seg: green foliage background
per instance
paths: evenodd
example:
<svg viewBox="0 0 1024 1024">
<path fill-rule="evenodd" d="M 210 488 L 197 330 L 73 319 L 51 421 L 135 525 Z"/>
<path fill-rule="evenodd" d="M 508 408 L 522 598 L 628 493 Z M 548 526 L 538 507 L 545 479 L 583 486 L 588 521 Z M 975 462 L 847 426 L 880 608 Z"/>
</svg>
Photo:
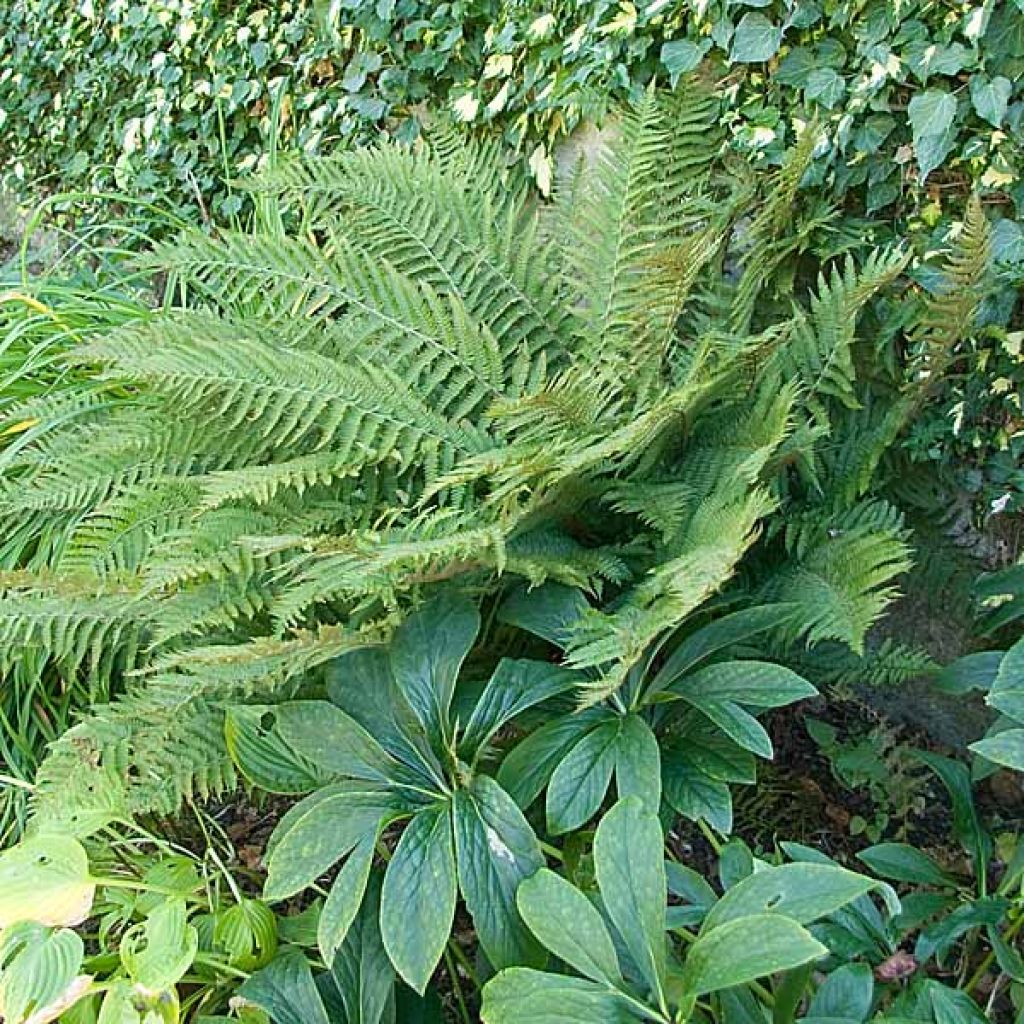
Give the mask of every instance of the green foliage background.
<svg viewBox="0 0 1024 1024">
<path fill-rule="evenodd" d="M 306 150 L 329 150 L 345 139 L 415 134 L 427 102 L 476 124 L 492 124 L 528 158 L 541 185 L 548 180 L 552 144 L 584 119 L 627 97 L 635 99 L 652 77 L 672 81 L 706 55 L 724 67 L 730 99 L 730 133 L 735 147 L 774 162 L 794 138 L 794 121 L 816 116 L 827 129 L 828 143 L 819 147 L 812 177 L 840 194 L 855 189 L 858 206 L 871 210 L 919 199 L 922 171 L 942 166 L 932 183 L 960 195 L 971 180 L 1019 207 L 1024 200 L 1020 178 L 1024 20 L 1021 0 L 636 0 L 560 0 L 544 6 L 528 0 L 284 0 L 274 3 L 214 0 L 13 0 L 0 11 L 0 157 L 8 183 L 125 190 L 197 211 L 197 196 L 214 219 L 238 213 L 242 200 L 223 185 L 225 177 L 247 172 L 264 159 L 272 124 L 279 124 L 281 141 Z"/>
</svg>

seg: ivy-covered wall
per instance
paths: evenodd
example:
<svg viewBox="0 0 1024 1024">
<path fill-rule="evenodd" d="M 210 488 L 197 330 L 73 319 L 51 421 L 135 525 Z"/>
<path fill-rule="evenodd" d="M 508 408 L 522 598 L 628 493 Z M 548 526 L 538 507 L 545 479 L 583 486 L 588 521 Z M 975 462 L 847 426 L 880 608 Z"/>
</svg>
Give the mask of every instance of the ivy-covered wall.
<svg viewBox="0 0 1024 1024">
<path fill-rule="evenodd" d="M 1007 205 L 1023 207 L 1021 122 L 1024 115 L 1024 0 L 552 0 L 263 0 L 7 0 L 0 7 L 0 159 L 8 186 L 125 190 L 220 219 L 236 213 L 242 200 L 223 184 L 265 158 L 274 123 L 281 146 L 322 149 L 385 132 L 414 136 L 423 109 L 443 107 L 465 122 L 496 127 L 522 152 L 542 188 L 550 182 L 553 143 L 586 117 L 597 117 L 608 103 L 638 92 L 655 76 L 670 82 L 706 56 L 721 66 L 727 91 L 729 127 L 736 147 L 773 161 L 794 136 L 794 123 L 815 116 L 825 130 L 814 174 L 829 191 L 851 194 L 853 208 L 894 213 L 925 208 L 976 183 Z"/>
</svg>

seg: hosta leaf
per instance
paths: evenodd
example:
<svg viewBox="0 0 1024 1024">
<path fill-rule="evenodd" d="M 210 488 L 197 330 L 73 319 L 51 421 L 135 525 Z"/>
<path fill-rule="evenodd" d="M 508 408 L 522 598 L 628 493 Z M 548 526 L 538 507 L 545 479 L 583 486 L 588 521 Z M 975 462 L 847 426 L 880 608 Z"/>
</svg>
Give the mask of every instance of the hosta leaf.
<svg viewBox="0 0 1024 1024">
<path fill-rule="evenodd" d="M 343 942 L 362 903 L 374 856 L 378 836 L 376 830 L 363 837 L 356 845 L 335 877 L 318 921 L 317 943 L 326 964 L 331 964 L 335 953 Z"/>
<path fill-rule="evenodd" d="M 198 934 L 194 926 L 188 923 L 188 912 L 184 899 L 167 899 L 150 913 L 145 921 L 132 927 L 123 937 L 120 946 L 120 958 L 126 970 L 136 984 L 151 991 L 160 992 L 172 989 L 188 971 L 198 951 Z"/>
<path fill-rule="evenodd" d="M 388 865 L 382 890 L 380 919 L 383 944 L 397 971 L 416 992 L 423 993 L 448 941 L 454 917 L 457 893 L 457 883 L 451 804 L 444 802 L 420 811 L 409 822 Z"/>
<path fill-rule="evenodd" d="M 284 816 L 275 831 L 275 839 L 268 856 L 268 875 L 265 885 L 265 899 L 272 901 L 285 899 L 311 884 L 355 847 L 367 835 L 377 835 L 383 819 L 394 813 L 393 804 L 386 793 L 354 784 L 338 783 L 308 797 Z"/>
<path fill-rule="evenodd" d="M 639 715 L 631 714 L 623 718 L 616 745 L 615 756 L 615 775 L 618 797 L 635 796 L 640 797 L 649 813 L 657 814 L 661 800 L 661 755 L 657 739 L 649 726 Z"/>
<path fill-rule="evenodd" d="M 828 954 L 828 949 L 814 938 L 796 921 L 780 914 L 763 914 L 735 918 L 710 929 L 706 924 L 700 937 L 687 951 L 682 985 L 689 994 L 700 995 L 743 984 L 772 973 L 797 967 Z"/>
<path fill-rule="evenodd" d="M 50 926 L 77 925 L 87 918 L 92 907 L 95 886 L 90 877 L 88 859 L 85 850 L 77 840 L 63 835 L 38 835 L 0 854 L 0 930 L 16 922 L 29 920 Z"/>
<path fill-rule="evenodd" d="M 619 984 L 621 977 L 613 941 L 598 911 L 586 896 L 569 882 L 545 868 L 523 882 L 518 890 L 517 903 L 524 921 L 533 933 L 551 953 L 591 980 Z"/>
<path fill-rule="evenodd" d="M 594 843 L 594 861 L 597 879 L 604 905 L 628 952 L 658 1002 L 663 1004 L 666 973 L 666 921 L 665 916 L 667 885 L 663 855 L 663 836 L 658 819 L 645 811 L 643 803 L 635 796 L 618 802 L 603 818 L 596 831 Z"/>
<path fill-rule="evenodd" d="M 611 713 L 601 708 L 592 708 L 573 715 L 558 716 L 529 735 L 505 756 L 498 771 L 497 780 L 522 809 L 528 808 L 541 792 L 556 768 L 579 740 L 598 723 L 611 719 Z"/>
<path fill-rule="evenodd" d="M 616 763 L 621 720 L 616 718 L 599 725 L 582 738 L 569 752 L 554 770 L 547 790 L 546 809 L 548 830 L 556 836 L 577 829 L 595 815 L 606 795 Z"/>
<path fill-rule="evenodd" d="M 44 1014 L 40 1012 L 44 1007 L 67 1006 L 77 996 L 84 994 L 79 976 L 84 954 L 84 947 L 81 937 L 67 929 L 51 931 L 35 923 L 23 922 L 5 928 L 0 939 L 0 1019 L 18 1024 L 36 1013 L 34 1020 L 45 1021 L 56 1019 L 58 1013 Z"/>
<path fill-rule="evenodd" d="M 445 594 L 432 600 L 408 617 L 395 633 L 390 649 L 391 666 L 397 684 L 433 742 L 442 743 L 449 734 L 448 714 L 460 668 L 474 642 L 480 626 L 479 612 L 470 600 L 451 594 Z"/>
<path fill-rule="evenodd" d="M 218 950 L 224 951 L 230 964 L 244 970 L 251 971 L 268 962 L 276 952 L 278 942 L 277 919 L 272 910 L 262 901 L 251 899 L 242 899 L 239 903 L 228 907 L 217 914 L 213 934 L 214 942 Z"/>
<path fill-rule="evenodd" d="M 571 670 L 546 662 L 503 658 L 499 663 L 475 706 L 459 745 L 461 756 L 471 759 L 503 725 L 529 708 L 549 698 L 568 691 L 579 685 L 581 677 Z"/>
<path fill-rule="evenodd" d="M 240 987 L 237 996 L 262 1008 L 275 1024 L 332 1024 L 329 1018 L 305 957 L 296 949 L 287 949 L 266 967 L 249 977 Z"/>
<path fill-rule="evenodd" d="M 878 886 L 876 881 L 845 869 L 824 864 L 794 863 L 755 871 L 727 891 L 705 920 L 702 934 L 736 919 L 773 912 L 784 915 L 802 924 L 809 923 L 829 914 Z"/>
<path fill-rule="evenodd" d="M 607 988 L 586 980 L 541 972 L 527 968 L 511 968 L 501 972 L 485 986 L 481 1014 L 483 1024 L 604 1024 L 633 1024 L 638 1019 L 627 1010 L 623 1000 Z"/>
<path fill-rule="evenodd" d="M 515 900 L 520 884 L 544 865 L 544 859 L 534 832 L 515 803 L 496 782 L 484 775 L 477 775 L 469 786 L 456 792 L 454 806 L 455 835 L 460 888 L 481 945 L 492 965 L 498 969 L 513 964 L 543 963 L 543 954 L 521 919 Z"/>
<path fill-rule="evenodd" d="M 942 869 L 928 856 L 916 848 L 902 843 L 881 843 L 857 853 L 857 857 L 874 872 L 882 877 L 898 881 L 920 884 L 943 886 L 956 886 L 956 880 Z"/>
<path fill-rule="evenodd" d="M 310 792 L 330 780 L 330 775 L 303 756 L 273 728 L 267 728 L 275 719 L 267 714 L 268 709 L 253 705 L 239 705 L 228 709 L 225 719 L 225 738 L 231 758 L 249 783 L 267 792 L 291 795 Z"/>
</svg>

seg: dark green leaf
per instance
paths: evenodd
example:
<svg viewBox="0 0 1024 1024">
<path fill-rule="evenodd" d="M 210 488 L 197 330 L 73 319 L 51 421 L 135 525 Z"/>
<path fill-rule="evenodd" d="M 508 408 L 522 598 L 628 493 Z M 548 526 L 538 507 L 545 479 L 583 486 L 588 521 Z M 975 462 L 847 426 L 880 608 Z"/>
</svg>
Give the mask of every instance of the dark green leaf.
<svg viewBox="0 0 1024 1024">
<path fill-rule="evenodd" d="M 918 937 L 914 953 L 919 962 L 923 963 L 934 955 L 941 966 L 945 955 L 959 937 L 977 928 L 992 925 L 999 925 L 1004 919 L 1010 905 L 1008 900 L 1001 897 L 985 897 L 958 907 L 948 915 L 923 930 Z"/>
<path fill-rule="evenodd" d="M 577 743 L 557 766 L 552 774 L 547 793 L 546 808 L 548 830 L 556 835 L 572 831 L 583 825 L 595 815 L 606 795 L 616 763 L 621 720 L 617 718 L 598 725 Z"/>
<path fill-rule="evenodd" d="M 504 602 L 499 613 L 500 621 L 524 630 L 549 641 L 557 646 L 565 648 L 574 629 L 590 607 L 583 593 L 577 589 L 554 583 L 548 583 L 533 589 L 523 588 L 517 591 Z"/>
<path fill-rule="evenodd" d="M 710 665 L 674 683 L 668 690 L 699 706 L 704 700 L 729 701 L 750 707 L 763 708 L 777 707 L 817 695 L 817 690 L 806 680 L 784 666 L 758 661 L 729 661 Z"/>
<path fill-rule="evenodd" d="M 882 877 L 898 881 L 939 886 L 956 886 L 957 880 L 941 869 L 929 856 L 914 847 L 899 843 L 883 843 L 868 848 L 858 853 L 857 857 L 874 872 Z"/>
<path fill-rule="evenodd" d="M 649 813 L 657 814 L 661 800 L 661 757 L 657 739 L 645 721 L 637 713 L 623 717 L 616 745 L 615 756 L 615 773 L 617 793 L 620 798 L 634 795 L 640 797 Z"/>
<path fill-rule="evenodd" d="M 669 73 L 670 88 L 674 88 L 682 75 L 696 68 L 711 47 L 711 41 L 707 39 L 698 42 L 684 39 L 668 41 L 663 44 L 660 53 L 661 62 Z"/>
<path fill-rule="evenodd" d="M 525 968 L 511 968 L 501 972 L 484 987 L 481 1017 L 484 1024 L 599 1024 L 635 1024 L 636 1019 L 626 1008 L 623 1000 L 605 987 L 586 980 L 541 972 Z"/>
<path fill-rule="evenodd" d="M 344 941 L 349 929 L 356 917 L 362 903 L 374 856 L 378 834 L 374 832 L 364 836 L 354 848 L 335 877 L 319 918 L 317 937 L 318 945 L 325 962 L 330 965 L 336 951 Z"/>
<path fill-rule="evenodd" d="M 282 952 L 271 964 L 249 977 L 238 990 L 239 997 L 262 1008 L 275 1024 L 331 1024 L 322 999 L 314 982 L 309 965 L 301 953 L 293 949 Z"/>
<path fill-rule="evenodd" d="M 794 968 L 827 955 L 829 949 L 813 938 L 798 922 L 780 914 L 764 914 L 733 919 L 710 930 L 706 928 L 687 952 L 683 978 L 684 989 L 691 994 L 700 995 L 744 984 L 769 974 Z"/>
<path fill-rule="evenodd" d="M 981 74 L 974 74 L 970 80 L 970 91 L 972 103 L 977 114 L 995 127 L 999 127 L 1004 119 L 1012 92 L 1012 84 L 1007 78 L 1000 76 L 989 78 Z"/>
<path fill-rule="evenodd" d="M 618 801 L 603 818 L 596 831 L 593 854 L 597 880 L 606 910 L 630 955 L 658 1002 L 662 1002 L 666 975 L 666 925 L 665 914 L 667 885 L 663 855 L 663 835 L 657 818 L 645 811 L 643 803 L 635 796 Z"/>
<path fill-rule="evenodd" d="M 618 985 L 622 980 L 612 939 L 599 913 L 590 901 L 570 883 L 545 868 L 523 882 L 518 890 L 517 903 L 523 919 L 534 934 L 550 952 L 591 980 Z"/>
<path fill-rule="evenodd" d="M 276 719 L 269 708 L 252 705 L 240 705 L 228 709 L 225 716 L 225 736 L 227 747 L 233 761 L 249 783 L 267 792 L 292 795 L 310 792 L 330 780 L 331 775 L 303 756 L 273 728 L 268 728 Z"/>
<path fill-rule="evenodd" d="M 772 24 L 764 15 L 758 13 L 746 13 L 737 26 L 733 38 L 730 58 L 733 63 L 749 63 L 767 61 L 780 49 L 782 35 L 782 29 Z"/>
<path fill-rule="evenodd" d="M 818 989 L 810 1003 L 807 1014 L 811 1018 L 834 1018 L 838 1020 L 850 1020 L 859 1023 L 867 1020 L 871 1010 L 874 997 L 874 980 L 871 968 L 868 964 L 848 964 L 840 967 L 830 973 Z"/>
<path fill-rule="evenodd" d="M 383 943 L 396 970 L 414 990 L 422 994 L 443 952 L 451 931 L 457 896 L 457 879 L 452 824 L 452 809 L 450 803 L 442 803 L 418 812 L 407 826 L 388 865 L 382 891 L 380 923 Z"/>
<path fill-rule="evenodd" d="M 543 962 L 543 954 L 521 919 L 515 900 L 518 886 L 545 864 L 534 832 L 513 800 L 489 776 L 477 775 L 468 788 L 456 791 L 454 813 L 459 883 L 466 906 L 473 920 L 478 939 L 491 964 L 498 969 L 513 964 L 538 964 Z"/>
<path fill-rule="evenodd" d="M 430 601 L 408 617 L 396 631 L 390 649 L 391 666 L 395 681 L 432 741 L 441 744 L 449 737 L 448 714 L 460 669 L 474 642 L 480 626 L 480 619 L 475 605 L 467 599 L 451 594 L 445 594 Z"/>
</svg>

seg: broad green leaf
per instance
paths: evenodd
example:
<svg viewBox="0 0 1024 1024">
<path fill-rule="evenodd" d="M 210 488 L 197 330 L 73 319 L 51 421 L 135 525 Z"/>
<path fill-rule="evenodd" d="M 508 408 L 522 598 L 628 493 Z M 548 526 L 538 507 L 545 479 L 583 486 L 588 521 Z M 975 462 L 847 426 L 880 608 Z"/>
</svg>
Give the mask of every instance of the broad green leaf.
<svg viewBox="0 0 1024 1024">
<path fill-rule="evenodd" d="M 916 848 L 906 844 L 896 843 L 882 843 L 868 848 L 858 853 L 857 857 L 874 872 L 882 877 L 898 881 L 920 884 L 943 886 L 956 886 L 956 880 L 942 869 L 928 856 Z"/>
<path fill-rule="evenodd" d="M 966 655 L 945 666 L 931 678 L 931 684 L 942 692 L 959 695 L 974 689 L 988 691 L 994 683 L 1004 656 L 1004 651 L 984 651 Z"/>
<path fill-rule="evenodd" d="M 846 86 L 844 79 L 834 69 L 827 67 L 813 69 L 807 77 L 805 92 L 807 99 L 819 103 L 825 108 L 830 110 L 840 102 L 845 94 Z"/>
<path fill-rule="evenodd" d="M 773 708 L 818 695 L 814 686 L 793 671 L 783 666 L 759 661 L 730 661 L 709 665 L 678 681 L 669 688 L 671 692 L 693 702 L 706 699 L 731 701 L 746 706 L 760 708 Z"/>
<path fill-rule="evenodd" d="M 477 775 L 466 789 L 457 790 L 454 802 L 455 839 L 458 863 L 459 884 L 467 909 L 472 917 L 477 937 L 491 964 L 497 969 L 513 964 L 535 964 L 544 962 L 541 950 L 522 921 L 516 903 L 516 892 L 523 881 L 544 866 L 544 860 L 535 834 L 516 804 L 495 781 L 484 775 Z"/>
<path fill-rule="evenodd" d="M 936 135 L 923 135 L 915 139 L 914 147 L 918 166 L 918 181 L 923 184 L 931 171 L 940 166 L 952 150 L 956 140 L 956 131 L 955 126 L 950 126 L 944 133 Z"/>
<path fill-rule="evenodd" d="M 874 996 L 874 980 L 871 968 L 868 964 L 859 963 L 843 965 L 830 973 L 815 993 L 808 1009 L 808 1017 L 854 1021 L 858 1024 L 867 1020 L 872 1008 Z"/>
<path fill-rule="evenodd" d="M 329 701 L 308 700 L 290 702 L 266 710 L 266 714 L 275 719 L 277 732 L 289 747 L 310 761 L 335 775 L 372 781 L 384 781 L 393 774 L 394 761 L 374 738 L 353 718 Z"/>
<path fill-rule="evenodd" d="M 528 808 L 541 792 L 556 768 L 576 743 L 597 724 L 612 719 L 612 713 L 602 708 L 592 708 L 575 714 L 556 717 L 529 735 L 505 756 L 498 771 L 497 780 L 523 810 Z"/>
<path fill-rule="evenodd" d="M 319 918 L 317 936 L 318 946 L 326 964 L 331 964 L 335 953 L 344 941 L 362 903 L 374 856 L 378 836 L 376 830 L 360 839 L 335 877 Z"/>
<path fill-rule="evenodd" d="M 731 919 L 709 931 L 706 927 L 696 942 L 688 949 L 684 968 L 683 983 L 686 992 L 697 996 L 747 983 L 769 974 L 798 967 L 828 954 L 828 948 L 816 940 L 796 921 L 781 914 L 761 914 Z"/>
<path fill-rule="evenodd" d="M 566 668 L 546 662 L 503 658 L 498 664 L 477 703 L 459 744 L 460 754 L 471 759 L 503 725 L 536 704 L 577 687 L 581 681 L 580 675 Z"/>
<path fill-rule="evenodd" d="M 171 898 L 156 907 L 145 920 L 129 929 L 122 938 L 119 951 L 122 963 L 128 973 L 136 984 L 151 991 L 160 992 L 172 989 L 186 974 L 198 953 L 198 932 L 188 921 L 187 905 L 183 899 Z"/>
<path fill-rule="evenodd" d="M 748 845 L 742 839 L 736 838 L 724 844 L 719 852 L 718 859 L 718 875 L 723 888 L 728 891 L 753 874 L 755 867 L 754 857 Z"/>
<path fill-rule="evenodd" d="M 380 932 L 381 879 L 378 872 L 368 885 L 365 902 L 347 935 L 344 944 L 333 959 L 330 976 L 344 1007 L 346 1024 L 381 1024 L 394 986 L 395 972 L 383 944 Z"/>
<path fill-rule="evenodd" d="M 590 900 L 569 882 L 544 867 L 520 885 L 517 896 L 517 904 L 523 919 L 532 932 L 550 952 L 592 980 L 617 985 L 622 980 L 612 939 L 599 913 Z"/>
<path fill-rule="evenodd" d="M 648 693 L 660 691 L 715 653 L 749 640 L 753 637 L 781 626 L 793 617 L 795 606 L 781 603 L 757 606 L 740 610 L 720 617 L 682 639 L 669 656 L 648 687 Z"/>
<path fill-rule="evenodd" d="M 273 726 L 278 708 L 273 709 L 254 705 L 239 705 L 228 709 L 225 718 L 225 740 L 232 760 L 250 784 L 267 792 L 290 795 L 307 793 L 329 781 L 331 776 L 297 751 Z"/>
<path fill-rule="evenodd" d="M 1006 652 L 1000 661 L 996 676 L 986 700 L 987 704 L 1018 722 L 1024 723 L 1024 641 L 1020 641 Z"/>
<path fill-rule="evenodd" d="M 225 953 L 230 965 L 246 971 L 253 971 L 269 962 L 276 952 L 278 944 L 277 917 L 263 901 L 244 898 L 239 902 L 217 912 L 213 932 L 213 941 L 217 950 Z"/>
<path fill-rule="evenodd" d="M 627 1010 L 623 1000 L 607 988 L 590 981 L 523 968 L 510 968 L 499 973 L 484 987 L 481 1017 L 483 1024 L 599 1024 L 635 1024 L 637 1018 Z"/>
<path fill-rule="evenodd" d="M 330 1020 L 306 959 L 300 952 L 292 948 L 281 953 L 266 967 L 252 975 L 239 988 L 237 994 L 240 998 L 261 1007 L 270 1017 L 275 1024 L 333 1024 Z"/>
<path fill-rule="evenodd" d="M 663 855 L 663 835 L 658 819 L 645 811 L 643 803 L 637 797 L 629 797 L 617 802 L 601 821 L 596 831 L 593 851 L 596 876 L 605 908 L 628 952 L 658 1002 L 663 1004 L 666 973 L 666 920 L 665 916 L 667 885 Z"/>
<path fill-rule="evenodd" d="M 657 739 L 648 724 L 638 714 L 630 714 L 623 718 L 616 745 L 615 756 L 615 777 L 618 797 L 635 796 L 640 797 L 649 813 L 657 814 L 660 807 L 661 797 L 661 755 Z"/>
<path fill-rule="evenodd" d="M 930 979 L 922 984 L 927 992 L 933 1015 L 934 1024 L 989 1024 L 989 1019 L 982 1011 L 971 995 L 963 991 L 950 988 L 936 981 Z"/>
<path fill-rule="evenodd" d="M 95 885 L 90 877 L 88 859 L 84 848 L 76 839 L 63 835 L 42 834 L 29 839 L 0 854 L 0 931 L 19 921 L 32 921 L 49 926 L 73 926 L 87 919 L 92 907 Z"/>
<path fill-rule="evenodd" d="M 733 38 L 730 59 L 733 63 L 749 63 L 767 61 L 779 51 L 782 38 L 782 29 L 774 25 L 761 13 L 746 13 L 736 27 Z"/>
<path fill-rule="evenodd" d="M 267 856 L 268 872 L 264 895 L 269 902 L 286 899 L 310 885 L 353 849 L 367 835 L 377 835 L 383 820 L 394 814 L 392 801 L 387 793 L 353 784 L 338 783 L 308 797 L 285 815 L 278 824 L 273 844 Z"/>
<path fill-rule="evenodd" d="M 802 924 L 810 923 L 829 914 L 878 886 L 877 882 L 867 877 L 845 869 L 822 864 L 796 863 L 764 868 L 754 872 L 728 890 L 711 911 L 704 923 L 702 935 L 732 920 L 770 912 L 784 915 Z"/>
<path fill-rule="evenodd" d="M 996 76 L 990 79 L 985 75 L 978 73 L 973 75 L 970 80 L 970 93 L 973 106 L 978 115 L 997 128 L 1001 125 L 1006 113 L 1012 92 L 1012 83 L 1004 76 Z"/>
<path fill-rule="evenodd" d="M 590 605 L 583 593 L 578 589 L 555 583 L 548 583 L 533 589 L 523 588 L 515 592 L 503 603 L 499 612 L 499 620 L 540 637 L 562 648 L 566 647 L 573 631 L 581 619 L 590 609 Z"/>
<path fill-rule="evenodd" d="M 448 941 L 454 917 L 457 894 L 456 865 L 452 826 L 452 806 L 446 802 L 418 812 L 407 826 L 388 865 L 382 891 L 380 921 L 383 944 L 397 971 L 416 992 L 423 993 Z"/>
<path fill-rule="evenodd" d="M 582 826 L 596 814 L 607 792 L 616 763 L 621 720 L 616 718 L 599 725 L 582 738 L 569 752 L 554 770 L 548 788 L 546 802 L 547 827 L 550 832 L 557 835 L 572 831 Z"/>
<path fill-rule="evenodd" d="M 449 738 L 448 716 L 459 671 L 475 640 L 480 626 L 479 612 L 471 601 L 453 594 L 445 594 L 431 600 L 408 617 L 396 631 L 390 647 L 390 661 L 395 680 L 433 743 L 441 744 Z"/>
<path fill-rule="evenodd" d="M 44 1013 L 43 1008 L 65 1009 L 84 994 L 90 979 L 79 977 L 85 951 L 82 939 L 70 929 L 51 931 L 34 922 L 21 922 L 5 928 L 0 939 L 0 1019 L 16 1024 L 29 1019 L 42 1022 L 56 1019 L 58 1012 Z"/>
</svg>

